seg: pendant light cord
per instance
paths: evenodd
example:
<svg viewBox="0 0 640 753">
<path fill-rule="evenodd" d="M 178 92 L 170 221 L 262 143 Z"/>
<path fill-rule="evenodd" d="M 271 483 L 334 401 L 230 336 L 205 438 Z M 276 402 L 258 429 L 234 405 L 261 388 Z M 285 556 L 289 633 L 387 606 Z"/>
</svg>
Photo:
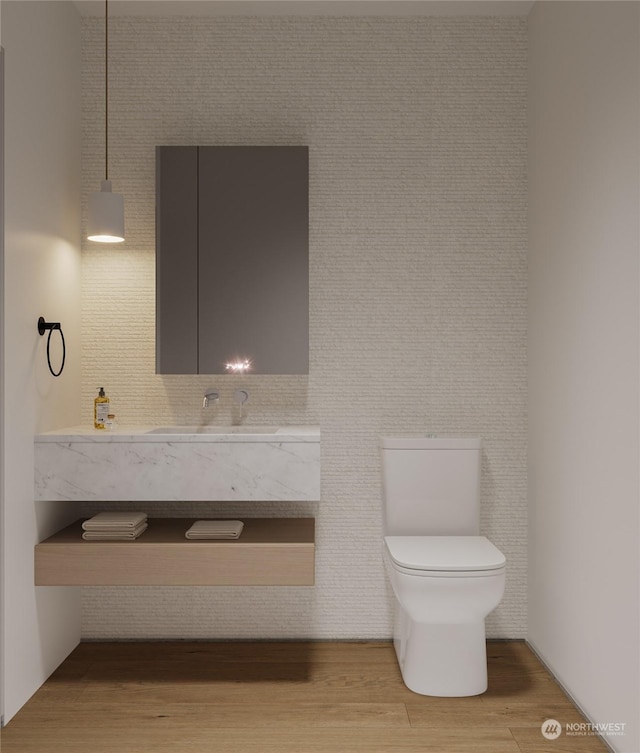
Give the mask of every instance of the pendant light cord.
<svg viewBox="0 0 640 753">
<path fill-rule="evenodd" d="M 105 0 L 105 180 L 109 180 L 108 171 L 108 0 Z"/>
</svg>

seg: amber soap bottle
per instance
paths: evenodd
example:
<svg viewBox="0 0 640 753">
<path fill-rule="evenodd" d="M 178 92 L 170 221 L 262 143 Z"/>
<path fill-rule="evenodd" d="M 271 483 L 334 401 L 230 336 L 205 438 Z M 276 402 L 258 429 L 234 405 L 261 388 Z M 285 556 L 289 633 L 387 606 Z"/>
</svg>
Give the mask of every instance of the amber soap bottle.
<svg viewBox="0 0 640 753">
<path fill-rule="evenodd" d="M 100 387 L 98 396 L 94 399 L 94 425 L 96 429 L 104 429 L 110 410 L 110 403 L 109 399 L 106 395 L 103 387 Z"/>
</svg>

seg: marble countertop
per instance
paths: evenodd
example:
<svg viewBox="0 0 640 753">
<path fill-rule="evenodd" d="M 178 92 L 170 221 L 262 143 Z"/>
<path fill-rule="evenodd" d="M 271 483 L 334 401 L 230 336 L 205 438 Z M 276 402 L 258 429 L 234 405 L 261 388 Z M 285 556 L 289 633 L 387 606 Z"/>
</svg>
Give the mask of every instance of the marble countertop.
<svg viewBox="0 0 640 753">
<path fill-rule="evenodd" d="M 119 426 L 112 430 L 102 430 L 84 426 L 74 426 L 41 433 L 35 436 L 35 443 L 166 443 L 275 443 L 320 443 L 320 426 L 220 426 L 206 425 L 204 426 Z"/>
</svg>

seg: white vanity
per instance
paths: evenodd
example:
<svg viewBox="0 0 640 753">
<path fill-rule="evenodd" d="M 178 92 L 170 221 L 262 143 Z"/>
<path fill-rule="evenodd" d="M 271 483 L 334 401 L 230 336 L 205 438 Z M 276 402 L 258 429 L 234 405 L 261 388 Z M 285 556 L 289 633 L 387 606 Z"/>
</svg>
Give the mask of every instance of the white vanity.
<svg viewBox="0 0 640 753">
<path fill-rule="evenodd" d="M 35 501 L 41 501 L 240 501 L 320 501 L 320 427 L 235 426 L 227 427 L 173 426 L 124 428 L 110 431 L 79 427 L 43 433 L 35 437 Z"/>
<path fill-rule="evenodd" d="M 318 427 L 206 427 L 184 426 L 122 428 L 115 431 L 74 428 L 43 433 L 35 437 L 35 500 L 40 502 L 73 501 L 129 502 L 137 509 L 145 509 L 144 503 L 158 501 L 183 502 L 204 501 L 229 502 L 229 517 L 241 517 L 241 502 L 252 501 L 316 502 L 320 500 L 320 431 Z M 313 585 L 315 565 L 315 518 L 244 518 L 245 528 L 239 540 L 189 541 L 183 535 L 194 519 L 180 517 L 149 519 L 149 529 L 135 542 L 83 541 L 80 520 L 35 546 L 35 584 L 45 585 Z"/>
</svg>

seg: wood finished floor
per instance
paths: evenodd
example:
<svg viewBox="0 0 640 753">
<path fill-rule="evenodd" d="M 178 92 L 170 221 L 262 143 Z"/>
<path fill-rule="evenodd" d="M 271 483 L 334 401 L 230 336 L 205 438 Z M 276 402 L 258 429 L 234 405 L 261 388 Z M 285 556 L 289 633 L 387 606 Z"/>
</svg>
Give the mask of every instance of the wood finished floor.
<svg viewBox="0 0 640 753">
<path fill-rule="evenodd" d="M 489 642 L 489 690 L 481 696 L 451 699 L 418 696 L 403 686 L 392 645 L 384 642 L 332 643 L 173 643 L 86 643 L 80 645 L 2 731 L 2 753 L 546 753 L 591 753 L 608 751 L 597 737 L 562 737 L 546 742 L 539 729 L 547 717 L 565 723 L 585 720 L 524 643 Z"/>
</svg>

